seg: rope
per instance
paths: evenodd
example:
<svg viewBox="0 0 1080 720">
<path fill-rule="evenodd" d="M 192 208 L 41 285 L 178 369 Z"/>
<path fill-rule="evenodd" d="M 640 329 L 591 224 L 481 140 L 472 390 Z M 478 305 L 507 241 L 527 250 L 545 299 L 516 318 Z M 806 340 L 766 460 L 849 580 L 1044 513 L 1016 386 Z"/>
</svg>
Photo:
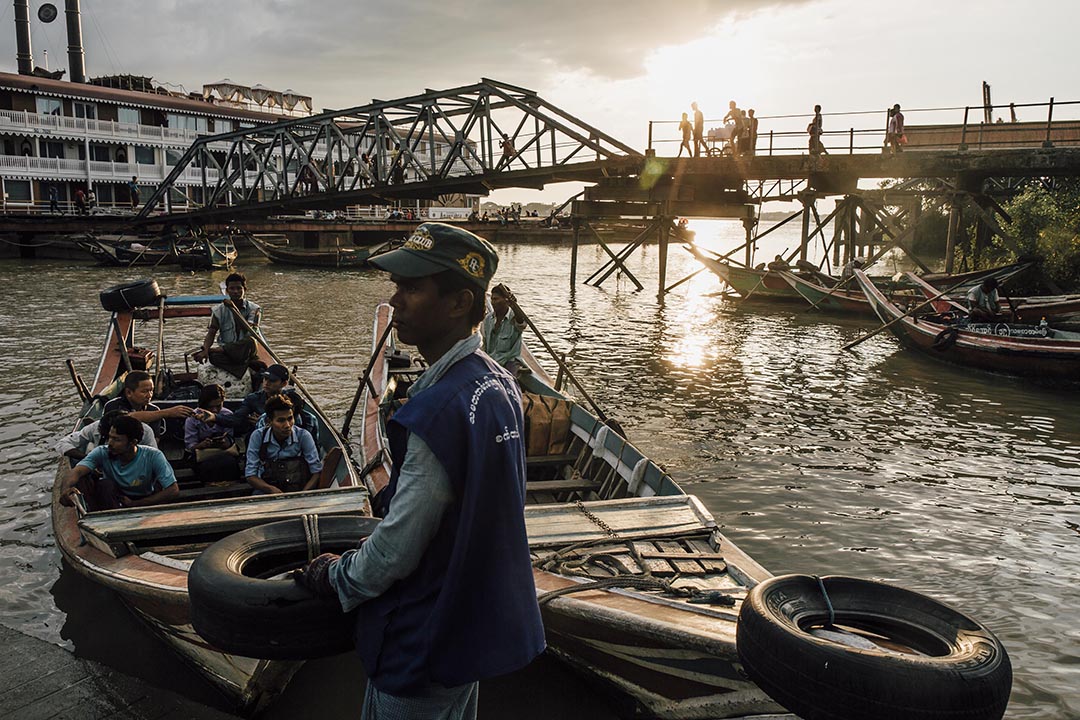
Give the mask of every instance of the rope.
<svg viewBox="0 0 1080 720">
<path fill-rule="evenodd" d="M 318 514 L 303 514 L 301 518 L 304 531 L 307 548 L 308 558 L 308 562 L 310 562 L 321 553 L 318 519 Z"/>
<path fill-rule="evenodd" d="M 6 238 L 0 237 L 0 242 L 18 247 L 23 247 L 32 248 L 43 247 L 56 244 L 60 241 L 57 240 L 51 240 L 38 243 L 27 243 L 10 240 Z"/>
<path fill-rule="evenodd" d="M 835 622 L 835 614 L 833 606 L 829 597 L 822 578 L 819 576 L 814 576 L 817 581 L 820 588 L 829 613 L 829 617 L 828 626 L 834 626 Z"/>
</svg>

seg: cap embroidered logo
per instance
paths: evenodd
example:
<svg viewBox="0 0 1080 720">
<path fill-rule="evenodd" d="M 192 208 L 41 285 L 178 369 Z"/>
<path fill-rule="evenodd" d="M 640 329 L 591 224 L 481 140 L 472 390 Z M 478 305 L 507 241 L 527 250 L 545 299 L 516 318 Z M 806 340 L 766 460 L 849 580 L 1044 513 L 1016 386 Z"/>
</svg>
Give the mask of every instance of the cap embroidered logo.
<svg viewBox="0 0 1080 720">
<path fill-rule="evenodd" d="M 483 258 L 480 254 L 473 252 L 469 252 L 465 257 L 458 260 L 458 262 L 464 270 L 472 276 L 479 279 L 483 279 L 485 262 Z"/>
<path fill-rule="evenodd" d="M 434 241 L 428 229 L 421 226 L 415 230 L 405 243 L 404 248 L 416 250 L 431 250 L 434 245 Z"/>
</svg>

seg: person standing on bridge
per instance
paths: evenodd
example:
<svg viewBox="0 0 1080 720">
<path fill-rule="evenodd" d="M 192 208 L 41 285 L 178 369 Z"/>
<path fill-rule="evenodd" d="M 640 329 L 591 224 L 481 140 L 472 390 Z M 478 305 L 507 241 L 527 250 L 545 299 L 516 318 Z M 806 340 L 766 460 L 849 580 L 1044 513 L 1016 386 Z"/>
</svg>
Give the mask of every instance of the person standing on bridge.
<svg viewBox="0 0 1080 720">
<path fill-rule="evenodd" d="M 685 147 L 688 156 L 692 156 L 693 152 L 690 146 L 690 142 L 692 130 L 692 126 L 688 118 L 688 113 L 682 113 L 682 118 L 679 124 L 679 128 L 682 140 L 677 157 L 681 157 L 682 152 Z"/>
<path fill-rule="evenodd" d="M 890 115 L 887 134 L 887 141 L 893 154 L 904 151 L 902 146 L 906 141 L 904 134 L 904 116 L 900 109 L 900 105 L 897 103 L 889 111 Z"/>
<path fill-rule="evenodd" d="M 815 105 L 813 118 L 807 129 L 809 136 L 809 153 L 813 156 L 819 155 L 823 153 L 828 154 L 821 140 L 823 132 L 823 122 L 820 105 Z"/>
<path fill-rule="evenodd" d="M 693 131 L 694 135 L 694 158 L 700 157 L 701 149 L 706 147 L 704 139 L 704 117 L 696 102 L 692 102 L 691 106 L 694 113 Z"/>
<path fill-rule="evenodd" d="M 746 118 L 748 134 L 748 141 L 744 153 L 752 156 L 756 154 L 756 147 L 758 135 L 758 120 L 755 116 L 755 110 L 751 108 L 747 112 L 747 118 Z"/>
<path fill-rule="evenodd" d="M 500 147 L 502 151 L 502 159 L 500 165 L 508 168 L 515 154 L 515 149 L 512 141 L 506 133 L 502 133 L 502 139 L 500 142 Z"/>
</svg>

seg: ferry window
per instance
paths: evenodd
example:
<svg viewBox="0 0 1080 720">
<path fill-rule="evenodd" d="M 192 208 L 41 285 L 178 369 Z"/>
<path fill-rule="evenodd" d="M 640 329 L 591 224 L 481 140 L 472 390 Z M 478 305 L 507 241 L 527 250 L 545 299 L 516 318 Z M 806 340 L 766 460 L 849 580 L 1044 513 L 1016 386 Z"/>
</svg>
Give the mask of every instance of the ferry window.
<svg viewBox="0 0 1080 720">
<path fill-rule="evenodd" d="M 40 146 L 42 157 L 55 158 L 65 158 L 64 147 L 63 142 L 41 141 Z"/>
<path fill-rule="evenodd" d="M 98 144 L 90 144 L 90 158 L 92 161 L 107 162 L 111 161 L 109 146 Z"/>
<path fill-rule="evenodd" d="M 6 180 L 4 183 L 4 189 L 7 195 L 8 202 L 29 202 L 31 199 L 31 185 L 29 181 Z"/>
<path fill-rule="evenodd" d="M 195 123 L 195 129 L 196 131 L 204 134 L 208 132 L 208 118 L 204 117 L 194 117 Z"/>
<path fill-rule="evenodd" d="M 36 105 L 37 113 L 41 115 L 62 115 L 62 104 L 60 100 L 54 98 L 36 97 Z"/>
<path fill-rule="evenodd" d="M 115 202 L 114 191 L 114 185 L 103 183 L 94 183 L 93 187 L 95 192 L 96 198 L 99 204 Z"/>
<path fill-rule="evenodd" d="M 170 166 L 174 166 L 178 164 L 183 154 L 182 152 L 176 150 L 166 149 L 166 164 Z"/>
<path fill-rule="evenodd" d="M 137 164 L 152 165 L 156 163 L 154 148 L 140 146 L 135 146 L 135 161 Z"/>
<path fill-rule="evenodd" d="M 96 106 L 91 104 L 76 102 L 72 104 L 76 118 L 92 119 L 96 119 L 97 115 L 96 110 Z"/>
<path fill-rule="evenodd" d="M 253 129 L 256 127 L 255 123 L 244 121 L 239 121 L 238 125 L 240 130 L 249 129 Z"/>
<path fill-rule="evenodd" d="M 118 110 L 118 122 L 130 124 L 140 124 L 140 113 L 138 109 L 124 107 L 120 107 Z"/>
</svg>

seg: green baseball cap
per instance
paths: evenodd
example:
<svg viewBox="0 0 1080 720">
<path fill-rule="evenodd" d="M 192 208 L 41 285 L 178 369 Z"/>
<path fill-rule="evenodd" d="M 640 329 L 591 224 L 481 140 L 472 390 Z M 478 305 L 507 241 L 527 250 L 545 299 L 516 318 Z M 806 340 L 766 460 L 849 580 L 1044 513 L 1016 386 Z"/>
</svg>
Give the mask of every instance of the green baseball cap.
<svg viewBox="0 0 1080 720">
<path fill-rule="evenodd" d="M 482 238 L 464 229 L 443 223 L 428 222 L 418 226 L 402 247 L 373 257 L 369 260 L 370 264 L 380 269 L 402 277 L 411 278 L 425 277 L 449 270 L 454 271 L 485 291 L 497 269 L 498 256 L 492 245 Z"/>
</svg>

